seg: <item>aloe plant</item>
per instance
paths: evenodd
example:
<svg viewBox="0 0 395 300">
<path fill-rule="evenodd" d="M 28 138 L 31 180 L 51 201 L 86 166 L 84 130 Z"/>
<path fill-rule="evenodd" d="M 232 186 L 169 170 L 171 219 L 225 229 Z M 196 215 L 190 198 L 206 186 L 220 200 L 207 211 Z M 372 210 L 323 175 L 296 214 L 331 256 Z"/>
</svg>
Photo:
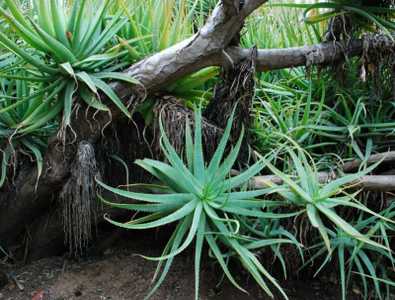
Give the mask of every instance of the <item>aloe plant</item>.
<svg viewBox="0 0 395 300">
<path fill-rule="evenodd" d="M 305 8 L 304 15 L 305 22 L 311 24 L 324 21 L 337 16 L 341 16 L 347 14 L 352 16 L 359 24 L 357 25 L 373 24 L 386 32 L 390 35 L 390 31 L 395 29 L 395 24 L 392 20 L 395 10 L 391 5 L 393 5 L 393 1 L 383 0 L 376 1 L 360 0 L 347 1 L 345 0 L 332 0 L 328 1 L 319 1 L 313 4 L 283 3 L 277 5 L 279 6 L 288 7 Z M 326 9 L 326 11 L 316 13 L 309 15 L 312 10 Z"/>
<path fill-rule="evenodd" d="M 279 134 L 286 136 L 302 146 L 310 148 L 319 146 L 319 142 L 317 137 L 320 133 L 313 129 L 318 126 L 322 125 L 328 115 L 324 112 L 325 104 L 325 86 L 320 87 L 318 91 L 318 101 L 314 101 L 314 97 L 312 89 L 313 83 L 309 83 L 305 80 L 295 77 L 293 84 L 297 84 L 301 86 L 296 88 L 290 86 L 290 82 L 272 84 L 267 82 L 262 82 L 260 86 L 257 90 L 257 99 L 255 100 L 254 111 L 256 115 L 256 122 L 253 131 L 257 137 L 257 145 L 262 152 L 272 149 L 274 145 L 276 147 L 289 141 L 281 137 Z"/>
<path fill-rule="evenodd" d="M 356 194 L 352 195 L 345 193 L 341 195 L 347 185 L 351 185 L 362 176 L 370 172 L 377 167 L 378 163 L 375 164 L 358 173 L 345 175 L 340 177 L 325 184 L 321 184 L 317 170 L 308 159 L 302 150 L 298 150 L 298 155 L 292 148 L 288 148 L 291 163 L 296 172 L 296 176 L 292 177 L 281 171 L 268 161 L 265 163 L 271 172 L 283 180 L 283 184 L 278 186 L 272 185 L 277 188 L 271 193 L 276 193 L 291 204 L 302 209 L 306 214 L 312 226 L 318 230 L 329 253 L 332 252 L 327 223 L 344 232 L 351 237 L 356 240 L 381 249 L 388 250 L 387 247 L 371 239 L 365 234 L 362 233 L 339 215 L 335 210 L 343 207 L 352 208 L 358 211 L 365 212 L 383 219 L 393 224 L 394 221 L 379 215 L 355 199 Z"/>
<path fill-rule="evenodd" d="M 0 30 L 0 43 L 10 51 L 21 58 L 21 62 L 14 67 L 27 66 L 30 72 L 21 78 L 30 81 L 39 81 L 44 83 L 42 89 L 46 94 L 42 101 L 37 104 L 30 119 L 25 120 L 13 126 L 19 130 L 26 128 L 39 120 L 38 116 L 54 107 L 60 107 L 63 112 L 63 126 L 70 126 L 72 110 L 77 99 L 98 110 L 108 111 L 107 106 L 101 102 L 97 92 L 102 91 L 125 115 L 130 116 L 127 108 L 104 80 L 119 80 L 134 84 L 139 83 L 131 77 L 115 71 L 125 65 L 125 63 L 115 63 L 119 54 L 111 49 L 114 43 L 114 36 L 127 22 L 120 11 L 112 15 L 106 14 L 111 1 L 105 0 L 100 2 L 90 1 L 73 1 L 70 10 L 65 1 L 56 0 L 48 2 L 44 0 L 34 0 L 31 15 L 26 15 L 17 1 L 5 0 L 8 9 L 0 8 L 0 15 L 16 34 L 18 40 L 14 40 Z M 22 105 L 25 100 L 20 98 L 12 107 Z M 8 74 L 2 74 L 4 78 Z"/>
<path fill-rule="evenodd" d="M 195 241 L 195 277 L 196 291 L 195 298 L 198 299 L 199 289 L 199 272 L 204 241 L 206 242 L 227 278 L 240 290 L 245 291 L 235 280 L 226 263 L 228 255 L 236 257 L 267 294 L 274 296 L 267 285 L 266 280 L 278 288 L 282 295 L 287 298 L 284 292 L 275 280 L 258 260 L 253 251 L 260 248 L 286 243 L 296 244 L 294 240 L 279 237 L 263 238 L 254 234 L 239 218 L 281 219 L 297 215 L 293 213 L 282 214 L 264 210 L 267 204 L 277 207 L 282 205 L 281 200 L 275 203 L 256 198 L 265 193 L 265 190 L 239 191 L 238 189 L 263 168 L 264 164 L 260 160 L 237 176 L 229 177 L 229 173 L 237 158 L 243 137 L 243 132 L 234 147 L 226 157 L 224 157 L 225 150 L 229 137 L 233 119 L 233 114 L 229 121 L 217 149 L 210 162 L 206 164 L 203 154 L 201 114 L 199 110 L 195 115 L 195 128 L 193 140 L 188 121 L 186 125 L 185 150 L 186 164 L 176 152 L 167 137 L 161 124 L 161 146 L 169 164 L 149 159 L 139 160 L 135 163 L 145 169 L 160 181 L 161 186 L 151 185 L 152 190 L 160 190 L 160 194 L 137 193 L 111 187 L 99 181 L 100 186 L 116 195 L 136 200 L 138 203 L 126 204 L 112 203 L 100 197 L 104 203 L 119 208 L 149 214 L 125 223 L 118 222 L 107 217 L 108 221 L 117 226 L 127 229 L 139 230 L 159 227 L 171 223 L 177 223 L 176 227 L 161 256 L 156 258 L 147 258 L 159 261 L 155 276 L 156 284 L 146 298 L 151 296 L 163 281 L 170 267 L 175 256 L 183 251 Z"/>
<path fill-rule="evenodd" d="M 11 164 L 15 167 L 18 158 L 22 153 L 27 158 L 33 158 L 37 165 L 37 182 L 42 172 L 42 153 L 46 147 L 48 137 L 56 133 L 57 127 L 57 122 L 50 122 L 51 119 L 59 113 L 61 109 L 59 105 L 53 107 L 49 110 L 40 114 L 35 114 L 35 110 L 39 104 L 43 101 L 44 95 L 47 89 L 43 87 L 41 82 L 30 82 L 19 79 L 27 76 L 28 72 L 22 69 L 14 68 L 13 65 L 18 59 L 12 54 L 7 54 L 0 57 L 0 72 L 11 71 L 7 73 L 12 75 L 0 79 L 0 145 L 1 157 L 0 180 L 0 187 L 4 184 Z M 23 122 L 28 125 L 21 130 L 18 130 L 18 125 Z M 34 122 L 28 123 L 33 116 L 37 117 Z"/>
<path fill-rule="evenodd" d="M 354 226 L 359 232 L 364 232 L 369 236 L 376 239 L 382 239 L 388 250 L 373 246 L 357 240 L 347 234 L 343 231 L 337 228 L 335 231 L 329 230 L 330 242 L 334 252 L 326 254 L 325 258 L 315 274 L 316 275 L 321 272 L 326 265 L 331 261 L 331 258 L 337 258 L 342 295 L 343 300 L 347 299 L 347 288 L 354 273 L 359 274 L 363 288 L 363 293 L 365 300 L 370 295 L 366 278 L 373 279 L 374 289 L 378 298 L 383 299 L 382 294 L 382 284 L 389 286 L 393 284 L 391 280 L 381 281 L 377 278 L 381 272 L 386 276 L 386 268 L 380 268 L 384 265 L 388 265 L 394 268 L 395 262 L 393 255 L 393 251 L 390 246 L 390 237 L 393 233 L 393 225 L 383 220 L 376 216 L 370 216 L 364 220 L 362 212 L 354 222 Z M 302 267 L 302 269 L 314 262 L 326 253 L 326 246 L 322 242 L 313 246 L 308 250 L 316 252 L 312 256 Z M 391 219 L 395 216 L 395 205 L 392 205 L 381 212 L 380 216 Z"/>
</svg>

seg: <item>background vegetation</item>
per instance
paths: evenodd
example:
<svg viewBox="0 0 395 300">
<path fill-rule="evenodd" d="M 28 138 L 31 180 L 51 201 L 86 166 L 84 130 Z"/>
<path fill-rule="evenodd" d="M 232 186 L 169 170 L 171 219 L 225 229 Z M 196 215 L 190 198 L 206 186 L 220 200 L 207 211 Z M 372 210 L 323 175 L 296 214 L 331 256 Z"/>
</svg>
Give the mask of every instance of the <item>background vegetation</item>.
<svg viewBox="0 0 395 300">
<path fill-rule="evenodd" d="M 382 53 L 360 59 L 347 59 L 337 65 L 325 68 L 303 67 L 256 74 L 256 85 L 251 111 L 252 121 L 251 128 L 245 128 L 251 138 L 251 163 L 240 175 L 229 178 L 229 173 L 236 163 L 243 136 L 234 145 L 233 151 L 225 151 L 232 125 L 241 121 L 231 119 L 211 161 L 203 154 L 201 112 L 210 102 L 220 71 L 215 67 L 206 68 L 167 87 L 166 94 L 177 97 L 186 108 L 199 108 L 192 118 L 194 122 L 193 139 L 189 123 L 185 129 L 185 152 L 177 154 L 161 123 L 161 150 L 169 164 L 156 160 L 144 160 L 137 163 L 157 178 L 161 186 L 150 186 L 150 190 L 160 191 L 161 196 L 134 192 L 132 185 L 127 190 L 112 188 L 100 181 L 100 185 L 115 193 L 142 203 L 118 204 L 107 201 L 109 205 L 142 213 L 140 217 L 125 224 L 109 220 L 116 225 L 132 229 L 146 229 L 177 222 L 176 228 L 161 257 L 149 259 L 159 260 L 158 271 L 163 270 L 153 291 L 160 285 L 169 269 L 173 258 L 189 246 L 195 247 L 196 295 L 197 300 L 201 253 L 206 246 L 229 280 L 239 289 L 228 263 L 235 258 L 270 296 L 273 284 L 287 297 L 275 279 L 268 272 L 261 254 L 265 252 L 282 268 L 284 277 L 292 270 L 318 276 L 325 270 L 335 270 L 342 288 L 342 298 L 346 300 L 348 288 L 353 284 L 358 286 L 365 298 L 372 296 L 382 299 L 393 298 L 394 272 L 393 244 L 395 207 L 392 194 L 364 192 L 352 187 L 355 180 L 380 168 L 379 163 L 369 166 L 368 159 L 373 153 L 391 151 L 395 134 L 392 64 L 393 56 Z M 110 81 L 118 80 L 139 86 L 138 81 L 122 73 L 129 65 L 189 37 L 202 26 L 216 2 L 211 0 L 53 1 L 23 1 L 3 0 L 0 6 L 0 147 L 2 160 L 0 186 L 11 182 L 22 161 L 30 160 L 38 165 L 38 179 L 43 169 L 42 161 L 49 138 L 58 132 L 65 139 L 73 130 L 71 123 L 72 113 L 79 109 L 109 111 L 108 105 L 115 105 L 128 118 L 132 118 L 128 104 L 121 101 L 111 88 Z M 385 0 L 380 7 L 360 0 L 349 4 L 339 0 L 315 6 L 271 3 L 263 7 L 247 20 L 241 35 L 241 46 L 248 48 L 284 48 L 315 44 L 330 39 L 337 32 L 330 25 L 334 17 L 346 17 L 344 35 L 359 37 L 365 32 L 381 30 L 386 34 L 395 28 L 392 22 L 392 11 Z M 272 184 L 260 190 L 249 191 L 248 181 L 257 174 L 276 175 L 282 184 Z M 135 108 L 148 126 L 153 124 L 156 99 L 150 98 Z M 353 158 L 361 160 L 359 170 L 352 174 L 343 174 L 342 165 Z M 319 173 L 323 171 L 336 173 L 337 179 L 328 183 L 319 182 Z M 106 95 L 111 103 L 104 103 L 99 95 Z M 299 256 L 297 261 L 287 258 Z"/>
</svg>

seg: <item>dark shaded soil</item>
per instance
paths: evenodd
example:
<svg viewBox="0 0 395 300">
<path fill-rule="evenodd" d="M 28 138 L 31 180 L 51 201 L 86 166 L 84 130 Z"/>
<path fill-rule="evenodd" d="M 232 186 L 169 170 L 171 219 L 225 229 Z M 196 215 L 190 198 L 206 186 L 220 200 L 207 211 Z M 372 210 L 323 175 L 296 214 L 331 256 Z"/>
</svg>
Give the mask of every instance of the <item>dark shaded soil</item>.
<svg viewBox="0 0 395 300">
<path fill-rule="evenodd" d="M 78 262 L 59 257 L 43 259 L 21 267 L 9 268 L 5 270 L 10 280 L 0 291 L 0 300 L 23 300 L 27 299 L 40 300 L 50 300 L 93 299 L 104 300 L 143 299 L 150 287 L 156 264 L 135 254 L 140 253 L 153 256 L 159 255 L 163 246 L 161 242 L 151 236 L 141 239 L 129 240 L 128 244 L 122 243 L 105 251 L 104 255 Z M 200 294 L 202 300 L 250 300 L 257 299 L 264 300 L 269 299 L 244 272 L 239 271 L 236 279 L 249 291 L 249 295 L 242 293 L 229 284 L 226 279 L 221 282 L 221 277 L 217 267 L 210 263 L 205 263 L 201 272 L 201 289 Z M 192 253 L 185 253 L 176 259 L 163 285 L 151 299 L 156 300 L 181 300 L 194 298 L 194 274 Z M 339 289 L 328 278 L 324 282 L 305 280 L 280 282 L 291 300 L 331 300 L 340 299 Z M 349 290 L 350 299 L 359 299 L 357 290 Z M 283 299 L 277 295 L 274 299 Z M 205 258 L 206 262 L 211 261 Z"/>
</svg>

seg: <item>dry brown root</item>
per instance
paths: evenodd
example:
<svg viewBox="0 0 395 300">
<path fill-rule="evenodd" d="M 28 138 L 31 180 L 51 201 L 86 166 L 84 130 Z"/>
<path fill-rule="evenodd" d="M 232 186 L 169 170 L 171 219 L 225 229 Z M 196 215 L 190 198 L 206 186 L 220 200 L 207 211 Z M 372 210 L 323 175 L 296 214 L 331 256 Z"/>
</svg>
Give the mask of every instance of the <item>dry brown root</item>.
<svg viewBox="0 0 395 300">
<path fill-rule="evenodd" d="M 221 128 L 225 128 L 225 127 L 234 108 L 237 103 L 237 108 L 234 119 L 240 121 L 233 124 L 232 135 L 236 140 L 239 136 L 243 125 L 246 129 L 250 128 L 251 122 L 251 115 L 252 101 L 254 96 L 255 84 L 254 76 L 255 76 L 256 67 L 257 49 L 255 48 L 251 48 L 249 57 L 248 57 L 235 65 L 230 61 L 228 66 L 222 69 L 220 81 L 216 86 L 214 92 L 214 97 L 205 111 L 204 115 L 211 122 Z"/>
<path fill-rule="evenodd" d="M 156 122 L 153 127 L 154 136 L 153 139 L 153 149 L 155 158 L 159 159 L 162 157 L 159 140 L 160 140 L 159 120 L 161 120 L 166 134 L 177 152 L 181 155 L 184 153 L 186 120 L 193 129 L 194 119 L 194 114 L 192 110 L 184 106 L 181 101 L 173 97 L 165 97 L 162 101 L 158 101 L 154 109 L 154 113 Z M 206 158 L 211 158 L 222 135 L 223 129 L 214 125 L 205 118 L 202 121 L 203 144 Z"/>
<path fill-rule="evenodd" d="M 90 143 L 83 141 L 79 144 L 74 163 L 71 170 L 71 176 L 63 188 L 60 194 L 60 199 L 63 210 L 63 221 L 65 237 L 65 242 L 69 247 L 70 255 L 79 256 L 85 251 L 92 236 L 94 225 L 92 222 L 97 219 L 96 215 L 99 209 L 97 199 L 97 190 L 95 178 L 100 178 L 100 173 L 97 167 L 94 148 Z"/>
<path fill-rule="evenodd" d="M 361 80 L 365 82 L 371 80 L 373 85 L 373 89 L 378 99 L 381 98 L 383 88 L 387 83 L 389 78 L 391 78 L 393 84 L 388 85 L 393 87 L 393 93 L 395 96 L 395 75 L 394 71 L 395 61 L 395 42 L 388 34 L 375 33 L 373 34 L 365 34 L 363 37 L 363 46 L 362 63 L 360 73 Z"/>
<path fill-rule="evenodd" d="M 353 29 L 352 19 L 348 16 L 342 15 L 340 15 L 330 19 L 327 30 L 324 37 L 324 40 L 329 42 L 330 41 L 345 41 L 349 42 L 351 38 Z"/>
<path fill-rule="evenodd" d="M 249 128 L 251 128 L 252 118 L 251 113 L 253 100 L 255 93 L 255 79 L 257 52 L 257 48 L 252 48 L 248 57 L 236 64 L 230 61 L 227 67 L 223 67 L 222 71 L 220 81 L 215 87 L 213 99 L 205 110 L 204 115 L 210 122 L 221 128 L 225 128 L 233 109 L 236 107 L 235 115 L 232 129 L 231 134 L 231 142 L 236 142 L 240 135 L 243 127 L 245 130 L 244 145 L 249 145 L 250 141 Z M 250 156 L 249 147 L 243 147 L 239 155 L 238 162 L 242 165 L 248 163 Z"/>
</svg>

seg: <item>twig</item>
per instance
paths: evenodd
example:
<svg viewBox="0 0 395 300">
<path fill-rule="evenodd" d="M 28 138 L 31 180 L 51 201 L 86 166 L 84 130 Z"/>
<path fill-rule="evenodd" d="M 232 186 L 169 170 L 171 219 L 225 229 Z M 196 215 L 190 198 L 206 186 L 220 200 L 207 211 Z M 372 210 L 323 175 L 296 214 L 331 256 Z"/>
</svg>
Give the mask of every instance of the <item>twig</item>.
<svg viewBox="0 0 395 300">
<path fill-rule="evenodd" d="M 368 176 L 363 176 L 357 180 L 348 185 L 360 188 L 365 190 L 372 191 L 387 192 L 391 191 L 395 191 L 395 175 L 366 175 Z M 279 185 L 283 184 L 283 181 L 280 177 L 272 175 L 266 176 L 257 176 L 252 178 L 250 182 L 250 187 L 256 189 L 267 188 L 274 184 Z M 319 173 L 318 178 L 320 183 L 326 183 L 335 180 L 337 177 L 332 173 Z"/>
</svg>

